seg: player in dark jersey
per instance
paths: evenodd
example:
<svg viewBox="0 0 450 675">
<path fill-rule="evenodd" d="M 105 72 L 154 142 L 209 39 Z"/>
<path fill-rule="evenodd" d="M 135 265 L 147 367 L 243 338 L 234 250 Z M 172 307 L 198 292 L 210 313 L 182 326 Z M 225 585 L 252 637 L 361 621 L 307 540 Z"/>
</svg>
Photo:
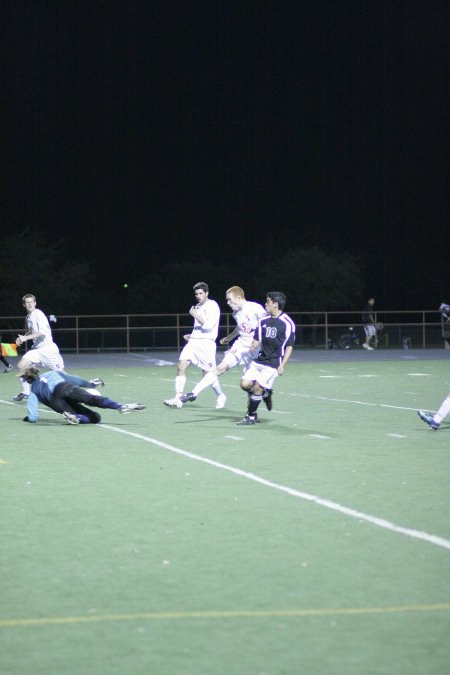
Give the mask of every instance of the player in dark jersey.
<svg viewBox="0 0 450 675">
<path fill-rule="evenodd" d="M 276 291 L 267 293 L 265 305 L 269 316 L 261 318 L 255 333 L 254 346 L 260 348 L 258 357 L 253 361 L 245 372 L 241 381 L 241 388 L 249 393 L 248 412 L 237 425 L 251 425 L 255 423 L 257 418 L 257 409 L 264 396 L 268 410 L 272 407 L 271 395 L 274 381 L 278 375 L 282 375 L 285 367 L 292 353 L 295 342 L 295 325 L 292 319 L 283 311 L 286 303 L 286 297 L 283 292 Z"/>
</svg>

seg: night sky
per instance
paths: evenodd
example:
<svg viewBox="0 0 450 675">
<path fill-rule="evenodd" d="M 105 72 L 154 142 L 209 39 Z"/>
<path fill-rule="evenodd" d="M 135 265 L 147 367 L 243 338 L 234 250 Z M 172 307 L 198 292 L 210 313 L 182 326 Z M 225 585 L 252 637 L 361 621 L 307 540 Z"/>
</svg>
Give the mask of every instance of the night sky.
<svg viewBox="0 0 450 675">
<path fill-rule="evenodd" d="M 317 245 L 330 252 L 349 252 L 362 262 L 367 295 L 375 295 L 379 309 L 433 308 L 450 299 L 448 80 L 450 4 L 431 0 L 313 0 L 141 1 L 3 0 L 2 13 L 6 105 L 3 114 L 4 229 L 31 227 L 51 238 L 66 238 L 66 257 L 90 259 L 113 286 L 120 279 L 145 284 L 146 274 L 171 260 L 257 266 L 281 250 Z"/>
</svg>

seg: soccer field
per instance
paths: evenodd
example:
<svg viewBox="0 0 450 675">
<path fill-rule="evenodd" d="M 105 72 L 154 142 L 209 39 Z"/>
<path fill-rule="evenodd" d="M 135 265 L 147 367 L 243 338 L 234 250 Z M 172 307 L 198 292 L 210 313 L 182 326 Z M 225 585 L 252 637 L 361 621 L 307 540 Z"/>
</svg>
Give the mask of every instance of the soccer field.
<svg viewBox="0 0 450 675">
<path fill-rule="evenodd" d="M 106 409 L 101 426 L 68 426 L 61 417 L 44 408 L 38 425 L 23 424 L 24 406 L 10 401 L 18 390 L 16 378 L 9 373 L 0 379 L 1 590 L 0 643 L 2 675 L 372 675 L 444 675 L 450 662 L 450 535 L 448 463 L 450 447 L 450 418 L 434 433 L 416 416 L 417 407 L 435 410 L 450 389 L 450 361 L 443 349 L 439 359 L 399 352 L 384 360 L 380 355 L 327 353 L 318 361 L 305 359 L 299 351 L 275 385 L 274 408 L 270 413 L 261 404 L 258 424 L 248 427 L 235 426 L 245 412 L 246 396 L 240 389 L 238 368 L 220 378 L 228 400 L 224 410 L 215 410 L 215 397 L 210 390 L 179 410 L 164 407 L 162 400 L 172 396 L 175 356 L 160 360 L 143 355 L 67 359 L 68 372 L 105 379 L 105 393 L 118 401 L 146 403 L 146 411 L 124 416 Z M 187 390 L 200 379 L 198 370 L 189 368 Z"/>
</svg>

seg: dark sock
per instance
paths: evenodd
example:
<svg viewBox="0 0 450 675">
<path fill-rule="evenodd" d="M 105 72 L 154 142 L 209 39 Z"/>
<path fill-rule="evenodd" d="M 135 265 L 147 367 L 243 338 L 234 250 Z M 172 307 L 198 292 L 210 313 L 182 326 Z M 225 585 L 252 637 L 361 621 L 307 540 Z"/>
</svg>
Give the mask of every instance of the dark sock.
<svg viewBox="0 0 450 675">
<path fill-rule="evenodd" d="M 256 413 L 258 407 L 261 402 L 262 398 L 262 395 L 258 395 L 252 394 L 249 401 L 248 410 L 248 415 L 252 417 L 254 417 Z"/>
<path fill-rule="evenodd" d="M 121 408 L 121 404 L 106 397 L 102 397 L 102 405 L 101 407 L 113 409 L 117 410 Z"/>
<path fill-rule="evenodd" d="M 89 418 L 86 415 L 82 414 L 77 414 L 80 424 L 89 424 L 90 422 Z"/>
</svg>

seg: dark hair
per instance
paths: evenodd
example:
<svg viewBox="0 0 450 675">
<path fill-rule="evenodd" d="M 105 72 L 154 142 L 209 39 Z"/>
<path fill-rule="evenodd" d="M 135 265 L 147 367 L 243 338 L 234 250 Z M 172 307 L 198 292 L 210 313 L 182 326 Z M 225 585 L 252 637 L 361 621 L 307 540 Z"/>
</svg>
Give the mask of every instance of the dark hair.
<svg viewBox="0 0 450 675">
<path fill-rule="evenodd" d="M 272 291 L 274 292 L 270 292 L 266 293 L 266 297 L 271 299 L 273 303 L 274 302 L 278 303 L 278 307 L 280 310 L 284 310 L 286 302 L 286 296 L 283 292 L 277 291 Z"/>
<path fill-rule="evenodd" d="M 34 380 L 38 378 L 40 370 L 35 366 L 30 366 L 22 373 L 18 375 L 28 383 L 31 384 L 35 381 Z"/>
<path fill-rule="evenodd" d="M 198 290 L 202 290 L 208 293 L 209 293 L 209 289 L 208 284 L 207 284 L 204 282 L 198 282 L 193 287 L 193 289 L 194 291 Z"/>
</svg>

